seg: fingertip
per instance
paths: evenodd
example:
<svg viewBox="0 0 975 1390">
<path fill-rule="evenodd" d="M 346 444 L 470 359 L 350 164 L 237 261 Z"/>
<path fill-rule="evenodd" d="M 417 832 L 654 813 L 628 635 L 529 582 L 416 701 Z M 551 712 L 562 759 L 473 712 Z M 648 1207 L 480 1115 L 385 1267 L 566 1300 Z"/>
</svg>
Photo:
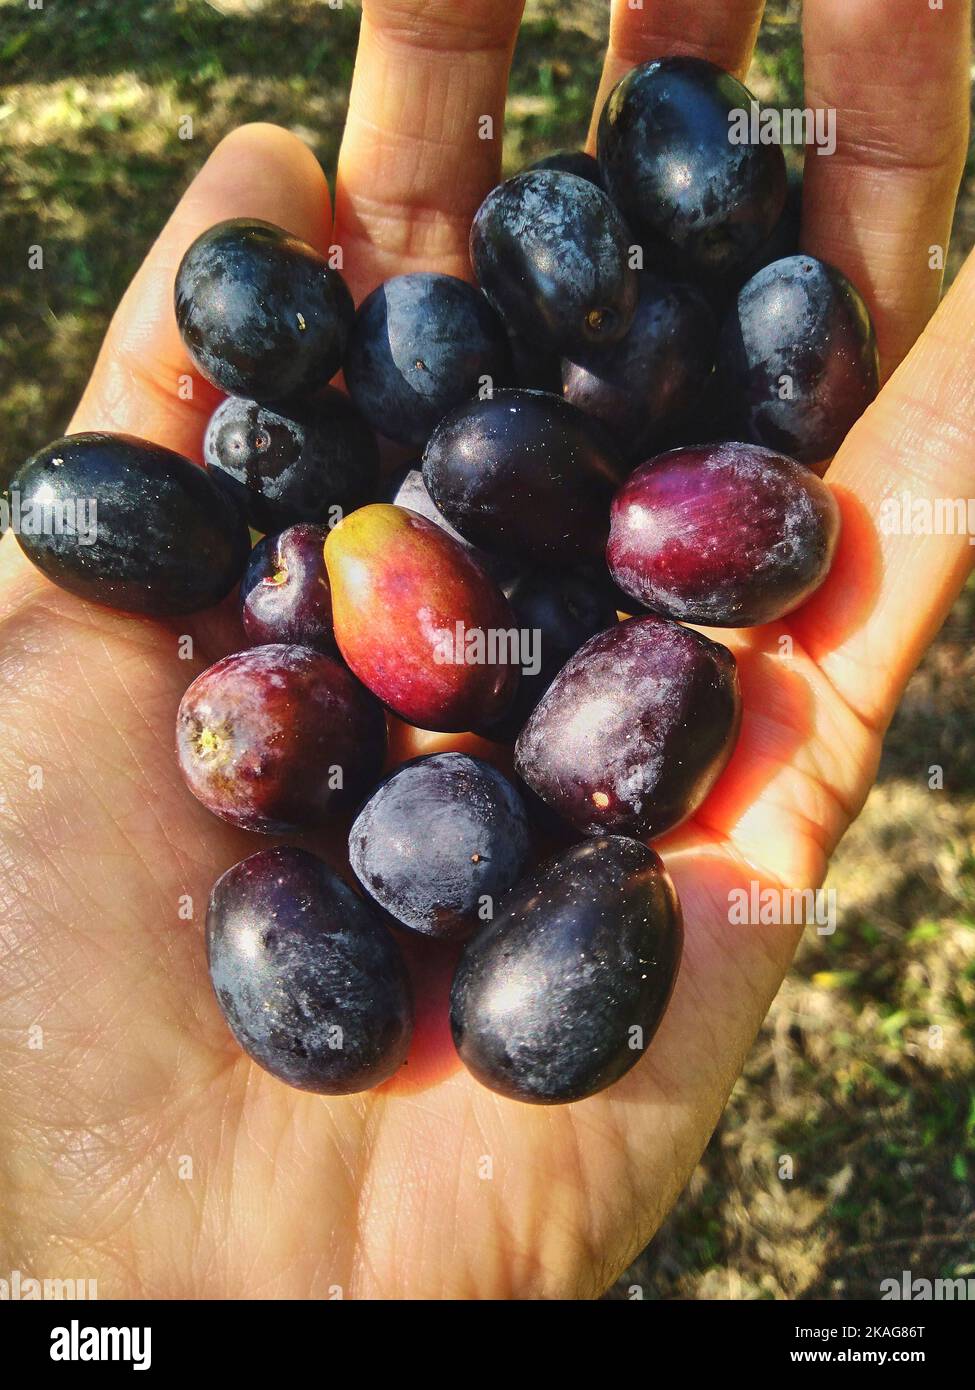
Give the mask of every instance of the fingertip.
<svg viewBox="0 0 975 1390">
<path fill-rule="evenodd" d="M 179 262 L 193 241 L 213 225 L 236 217 L 262 220 L 281 226 L 324 253 L 331 237 L 331 207 L 326 177 L 311 148 L 293 132 L 270 123 L 252 123 L 235 129 L 217 144 L 171 215 L 124 296 L 110 326 L 96 366 L 70 426 L 72 431 L 103 428 L 135 434 L 199 459 L 205 423 L 220 395 L 194 372 L 180 339 L 173 308 L 173 288 Z M 185 395 L 185 382 L 192 379 L 192 395 Z"/>
<path fill-rule="evenodd" d="M 326 250 L 331 230 L 331 201 L 326 176 L 316 156 L 304 140 L 287 128 L 266 122 L 252 122 L 236 128 L 219 141 L 191 185 L 174 215 L 195 229 L 186 244 L 215 221 L 235 217 L 251 217 L 276 223 L 321 250 Z"/>
</svg>

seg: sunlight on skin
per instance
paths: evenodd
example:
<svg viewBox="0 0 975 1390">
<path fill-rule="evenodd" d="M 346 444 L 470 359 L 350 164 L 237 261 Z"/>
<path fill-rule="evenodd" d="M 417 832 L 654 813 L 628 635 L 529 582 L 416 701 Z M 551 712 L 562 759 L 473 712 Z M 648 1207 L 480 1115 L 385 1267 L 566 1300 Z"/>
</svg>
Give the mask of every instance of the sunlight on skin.
<svg viewBox="0 0 975 1390">
<path fill-rule="evenodd" d="M 974 486 L 975 266 L 969 264 L 925 338 L 841 451 L 833 467 L 847 523 L 836 570 L 822 594 L 787 626 L 715 636 L 732 644 L 740 663 L 745 709 L 741 744 L 728 770 L 695 819 L 659 842 L 685 904 L 687 951 L 672 1005 L 647 1057 L 612 1090 L 570 1107 L 528 1107 L 492 1095 L 458 1067 L 442 1022 L 449 965 L 417 956 L 421 1025 L 408 1069 L 376 1093 L 335 1100 L 295 1093 L 253 1067 L 233 1045 L 210 993 L 201 938 L 206 899 L 214 878 L 260 842 L 211 818 L 184 789 L 172 751 L 176 706 L 192 677 L 240 641 L 232 604 L 179 625 L 121 617 L 58 592 L 27 565 L 11 536 L 0 543 L 0 911 L 0 1236 L 3 1264 L 38 1277 L 97 1277 L 100 1295 L 385 1297 L 596 1296 L 612 1281 L 664 1217 L 701 1153 L 792 955 L 797 929 L 730 926 L 727 893 L 752 881 L 798 888 L 820 881 L 828 854 L 863 801 L 875 772 L 881 732 L 908 676 L 973 561 L 964 538 L 879 538 L 872 517 L 894 470 L 905 469 L 916 491 L 964 493 Z M 500 110 L 520 4 L 368 2 L 340 175 L 337 229 L 358 296 L 393 271 L 423 267 L 466 273 L 466 228 L 497 170 L 499 148 L 471 142 L 475 115 Z M 182 250 L 208 224 L 238 214 L 278 221 L 321 248 L 330 241 L 327 188 L 314 158 L 292 135 L 255 125 L 224 141 L 194 183 L 125 297 L 71 428 L 127 429 L 199 459 L 202 431 L 217 397 L 199 382 L 192 407 L 173 394 L 186 362 L 173 321 L 170 287 Z M 964 4 L 938 16 L 945 44 L 927 47 L 909 99 L 895 72 L 914 24 L 901 0 L 884 10 L 894 58 L 881 70 L 854 48 L 843 85 L 902 132 L 912 127 L 918 85 L 948 106 L 968 100 L 953 56 L 967 30 Z M 743 67 L 755 32 L 756 4 L 700 3 L 700 49 Z M 658 50 L 652 36 L 685 33 L 686 5 L 650 0 L 626 44 L 627 6 L 617 0 L 613 42 L 626 63 Z M 940 168 L 904 170 L 912 199 L 923 187 L 926 230 L 947 225 L 963 148 L 960 125 Z M 393 724 L 394 756 L 488 744 Z M 888 331 L 886 295 L 877 300 L 882 340 L 905 346 L 925 327 L 928 292 Z M 833 0 L 806 0 L 807 26 L 827 51 L 840 8 Z M 904 283 L 914 229 L 902 229 L 897 247 Z M 194 660 L 177 659 L 181 630 L 195 636 Z M 193 896 L 193 921 L 177 916 L 184 893 Z M 41 1025 L 43 1049 L 27 1047 L 28 1028 Z M 43 789 L 31 789 L 30 768 L 43 768 Z"/>
</svg>

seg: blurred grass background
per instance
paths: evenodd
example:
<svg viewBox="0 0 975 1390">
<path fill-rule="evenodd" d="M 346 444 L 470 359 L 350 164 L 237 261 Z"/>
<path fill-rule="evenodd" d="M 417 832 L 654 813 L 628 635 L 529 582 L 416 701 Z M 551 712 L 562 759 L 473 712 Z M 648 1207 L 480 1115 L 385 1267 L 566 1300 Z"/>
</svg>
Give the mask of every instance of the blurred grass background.
<svg viewBox="0 0 975 1390">
<path fill-rule="evenodd" d="M 889 737 L 878 785 L 836 858 L 828 885 L 837 891 L 841 923 L 832 938 L 808 934 L 707 1152 L 669 1222 L 610 1297 L 679 1298 L 877 1298 L 881 1280 L 907 1270 L 927 1278 L 975 1276 L 975 722 L 973 718 L 975 587 L 970 585 L 911 684 Z M 62 432 L 92 364 L 112 308 L 190 177 L 224 133 L 247 119 L 277 120 L 303 136 L 333 176 L 358 32 L 358 6 L 331 8 L 322 0 L 51 0 L 35 12 L 23 0 L 0 0 L 0 477 L 35 448 Z M 601 62 L 609 7 L 597 0 L 529 0 L 511 78 L 505 149 L 506 173 L 549 151 L 583 140 Z M 797 0 L 771 0 L 749 83 L 765 101 L 801 105 L 802 69 Z M 956 221 L 949 276 L 975 243 L 975 159 L 970 157 Z M 44 247 L 44 273 L 27 270 L 27 246 Z M 194 139 L 177 138 L 179 119 L 193 117 Z M 931 766 L 943 767 L 944 788 L 928 789 Z M 793 1178 L 780 1179 L 784 1157 L 792 1160 Z"/>
</svg>

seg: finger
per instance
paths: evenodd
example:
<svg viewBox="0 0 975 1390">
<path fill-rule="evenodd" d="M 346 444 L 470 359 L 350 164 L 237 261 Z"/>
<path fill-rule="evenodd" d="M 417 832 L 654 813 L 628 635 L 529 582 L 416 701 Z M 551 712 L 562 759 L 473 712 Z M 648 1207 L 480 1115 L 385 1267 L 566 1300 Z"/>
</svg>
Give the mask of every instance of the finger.
<svg viewBox="0 0 975 1390">
<path fill-rule="evenodd" d="M 504 105 L 511 58 L 524 0 L 469 0 L 462 6 L 447 0 L 369 0 L 364 4 L 360 39 L 337 175 L 335 240 L 343 249 L 345 274 L 358 300 L 382 280 L 402 271 L 428 269 L 470 278 L 468 243 L 471 221 L 482 199 L 499 178 Z"/>
<path fill-rule="evenodd" d="M 952 0 L 942 9 L 909 0 L 807 0 L 803 8 L 807 106 L 836 110 L 836 151 L 829 155 L 808 153 L 805 165 L 803 204 L 803 249 L 841 268 L 865 295 L 875 319 L 884 376 L 904 357 L 937 305 L 941 290 L 943 258 L 967 147 L 970 52 L 970 0 Z"/>
<path fill-rule="evenodd" d="M 186 249 L 199 234 L 219 221 L 235 217 L 252 217 L 275 222 L 323 250 L 329 243 L 330 210 L 327 184 L 315 156 L 295 135 L 272 125 L 257 124 L 241 127 L 218 144 L 176 208 L 126 292 L 111 323 L 92 374 L 70 426 L 71 432 L 98 429 L 127 432 L 149 439 L 191 457 L 199 458 L 206 421 L 221 395 L 194 372 L 178 333 L 173 306 L 175 272 Z M 186 382 L 191 381 L 191 395 L 187 399 Z"/>
<path fill-rule="evenodd" d="M 946 616 L 975 560 L 975 305 L 975 257 L 973 253 L 922 337 L 845 441 L 827 474 L 843 509 L 843 533 L 836 563 L 825 585 L 791 622 L 794 631 L 839 691 L 866 721 L 881 728 L 887 723 L 913 669 Z"/>
<path fill-rule="evenodd" d="M 590 129 L 589 148 L 594 151 L 596 129 L 603 105 L 611 90 L 625 73 L 638 64 L 666 55 L 688 55 L 706 59 L 742 78 L 748 68 L 764 9 L 764 0 L 698 0 L 690 6 L 685 0 L 646 0 L 642 7 L 634 7 L 629 0 L 612 0 L 609 42 Z"/>
</svg>

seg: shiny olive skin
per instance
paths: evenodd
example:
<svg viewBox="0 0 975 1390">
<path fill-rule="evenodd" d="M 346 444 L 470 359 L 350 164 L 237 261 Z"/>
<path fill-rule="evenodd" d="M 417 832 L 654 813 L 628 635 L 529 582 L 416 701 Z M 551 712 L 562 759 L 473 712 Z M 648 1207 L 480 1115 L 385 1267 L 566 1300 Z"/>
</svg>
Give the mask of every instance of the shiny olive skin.
<svg viewBox="0 0 975 1390">
<path fill-rule="evenodd" d="M 235 395 L 225 399 L 210 418 L 204 440 L 204 460 L 215 481 L 234 499 L 255 531 L 275 532 L 300 522 L 336 522 L 345 513 L 371 500 L 380 472 L 379 450 L 375 435 L 344 394 L 330 387 L 313 400 L 274 408 Z"/>
<path fill-rule="evenodd" d="M 700 806 L 731 758 L 740 728 L 741 702 L 735 660 L 728 649 L 668 619 L 648 614 L 626 620 L 588 640 L 564 666 L 532 713 L 515 746 L 515 769 L 524 781 L 552 810 L 584 834 L 619 833 L 657 836 L 683 821 Z"/>
<path fill-rule="evenodd" d="M 188 248 L 178 268 L 175 283 L 175 314 L 183 343 L 201 374 L 224 392 L 271 403 L 315 391 L 324 386 L 340 369 L 354 317 L 354 303 L 341 275 L 314 248 L 282 228 L 258 219 L 237 218 L 219 223 L 200 235 Z"/>
<path fill-rule="evenodd" d="M 776 144 L 733 143 L 730 113 L 751 111 L 752 93 L 729 73 L 700 58 L 673 56 L 650 61 L 631 69 L 610 93 L 599 119 L 597 156 L 608 192 L 643 243 L 645 269 L 690 275 L 728 275 L 760 246 L 771 232 L 782 211 L 786 193 L 785 164 L 781 148 Z"/>
<path fill-rule="evenodd" d="M 558 397 L 535 390 L 497 391 L 492 399 L 474 402 L 449 414 L 433 433 L 423 456 L 423 479 L 434 503 L 454 527 L 476 546 L 528 563 L 566 567 L 601 558 L 608 530 L 608 507 L 613 493 L 626 474 L 620 456 L 586 415 Z"/>
<path fill-rule="evenodd" d="M 477 282 L 512 331 L 539 345 L 563 352 L 617 341 L 628 329 L 636 306 L 636 275 L 630 264 L 630 234 L 620 214 L 601 189 L 587 179 L 563 171 L 539 170 L 517 175 L 491 190 L 474 217 L 470 238 L 471 259 Z"/>
<path fill-rule="evenodd" d="M 189 613 L 212 606 L 228 594 L 242 574 L 251 547 L 246 525 L 238 510 L 203 469 L 171 450 L 130 435 L 90 432 L 57 439 L 29 459 L 11 479 L 10 496 L 18 499 L 22 517 L 17 539 L 26 556 L 55 584 L 82 598 L 126 611 L 159 617 Z M 79 521 L 85 515 L 77 510 L 80 502 L 94 503 L 93 543 L 82 543 L 80 535 L 45 527 L 46 533 L 30 534 L 27 513 L 39 516 L 56 503 L 69 504 Z"/>
<path fill-rule="evenodd" d="M 860 293 L 840 271 L 810 255 L 797 255 L 776 261 L 757 272 L 743 287 L 722 328 L 719 362 L 721 381 L 745 437 L 812 466 L 830 458 L 880 389 L 878 348 L 869 311 Z"/>
<path fill-rule="evenodd" d="M 300 523 L 274 536 L 265 536 L 253 549 L 240 585 L 241 620 L 247 637 L 252 646 L 279 643 L 303 645 L 335 654 L 330 588 L 324 560 L 324 543 L 328 533 L 326 527 Z"/>
<path fill-rule="evenodd" d="M 291 1087 L 329 1095 L 344 1095 L 370 1089 L 389 1079 L 405 1063 L 413 1028 L 413 1002 L 406 968 L 398 945 L 373 908 L 350 889 L 322 860 L 300 848 L 263 849 L 225 872 L 212 889 L 206 921 L 206 947 L 211 982 L 220 1010 L 239 1045 L 258 1065 Z"/>
<path fill-rule="evenodd" d="M 678 620 L 712 626 L 743 627 L 776 621 L 804 603 L 827 578 L 840 531 L 840 511 L 829 487 L 810 470 L 794 460 L 752 444 L 726 443 L 675 450 L 648 461 L 634 472 L 614 499 L 606 558 L 616 584 L 648 608 Z"/>
<path fill-rule="evenodd" d="M 555 1104 L 581 1100 L 615 1083 L 640 1060 L 664 1016 L 679 969 L 683 940 L 682 912 L 673 885 L 657 853 L 635 840 L 615 835 L 590 840 L 548 860 L 516 886 L 491 924 L 482 929 L 464 948 L 452 986 L 450 1008 L 451 1031 L 461 1060 L 479 1082 L 506 1097 L 529 1103 Z"/>
<path fill-rule="evenodd" d="M 525 166 L 520 172 L 524 173 L 542 170 L 552 170 L 574 174 L 592 183 L 605 192 L 602 176 L 597 159 L 582 150 L 562 150 L 542 157 Z"/>
</svg>

